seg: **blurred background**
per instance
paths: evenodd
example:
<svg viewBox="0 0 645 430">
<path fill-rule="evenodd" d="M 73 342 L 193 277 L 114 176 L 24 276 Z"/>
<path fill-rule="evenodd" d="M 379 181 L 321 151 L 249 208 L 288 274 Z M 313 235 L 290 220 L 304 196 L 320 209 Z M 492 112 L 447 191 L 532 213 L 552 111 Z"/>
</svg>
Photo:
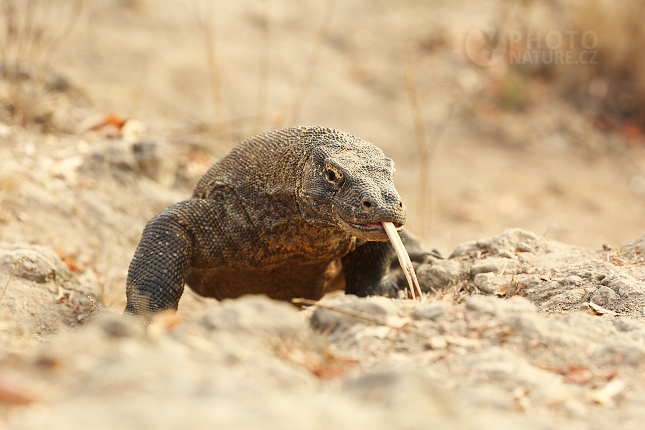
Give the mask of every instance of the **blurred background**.
<svg viewBox="0 0 645 430">
<path fill-rule="evenodd" d="M 90 274 L 106 288 L 116 284 L 120 295 L 128 263 L 147 219 L 165 206 L 189 197 L 191 188 L 206 169 L 241 140 L 265 130 L 301 124 L 335 127 L 376 144 L 397 163 L 396 185 L 409 211 L 408 229 L 428 246 L 449 255 L 459 242 L 492 236 L 509 227 L 521 227 L 556 240 L 597 249 L 638 237 L 644 233 L 645 205 L 645 50 L 644 1 L 530 0 L 521 1 L 359 0 L 230 0 L 0 0 L 0 79 L 0 198 L 0 232 L 2 239 L 52 245 L 80 274 Z"/>
</svg>

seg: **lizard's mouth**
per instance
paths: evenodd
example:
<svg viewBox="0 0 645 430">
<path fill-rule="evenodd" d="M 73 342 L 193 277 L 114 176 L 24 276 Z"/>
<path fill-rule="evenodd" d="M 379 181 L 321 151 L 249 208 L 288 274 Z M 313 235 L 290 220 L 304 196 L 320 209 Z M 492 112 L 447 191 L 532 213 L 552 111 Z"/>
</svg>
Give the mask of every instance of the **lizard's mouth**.
<svg viewBox="0 0 645 430">
<path fill-rule="evenodd" d="M 379 229 L 384 229 L 384 228 L 381 222 L 374 222 L 376 223 L 363 224 L 359 224 L 349 223 L 352 227 L 360 229 L 368 230 Z M 397 223 L 393 223 L 398 232 L 402 230 L 402 224 Z"/>
<path fill-rule="evenodd" d="M 341 222 L 347 231 L 357 238 L 372 241 L 388 241 L 389 239 L 381 222 L 366 223 L 366 224 L 353 223 L 341 220 Z M 399 223 L 393 223 L 398 233 L 403 230 L 403 225 Z"/>
</svg>

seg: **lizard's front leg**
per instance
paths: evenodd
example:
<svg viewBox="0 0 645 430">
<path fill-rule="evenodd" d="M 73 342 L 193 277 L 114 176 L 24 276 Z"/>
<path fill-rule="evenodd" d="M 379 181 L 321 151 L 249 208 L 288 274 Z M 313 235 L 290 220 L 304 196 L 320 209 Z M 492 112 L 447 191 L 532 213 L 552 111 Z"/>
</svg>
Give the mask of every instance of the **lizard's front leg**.
<svg viewBox="0 0 645 430">
<path fill-rule="evenodd" d="M 190 267 L 215 267 L 223 265 L 235 255 L 244 244 L 244 239 L 239 237 L 240 221 L 244 219 L 244 215 L 238 211 L 234 203 L 225 197 L 235 197 L 224 194 L 219 200 L 193 199 L 178 203 L 164 210 L 151 219 L 145 228 L 141 239 L 129 268 L 126 286 L 127 305 L 124 314 L 133 316 L 147 323 L 155 313 L 166 310 L 176 310 L 183 291 L 186 274 Z"/>
<path fill-rule="evenodd" d="M 390 275 L 390 268 L 396 260 L 395 254 L 392 244 L 388 242 L 366 242 L 342 258 L 343 272 L 345 276 L 346 294 L 354 294 L 358 296 L 378 295 L 392 297 L 397 297 L 397 292 L 400 288 Z M 412 260 L 418 261 L 427 254 L 417 239 L 409 234 L 404 230 L 401 234 L 401 238 Z"/>
<path fill-rule="evenodd" d="M 391 244 L 388 242 L 366 242 L 342 258 L 342 265 L 346 286 L 345 288 L 346 294 L 354 294 L 360 297 L 372 295 L 379 295 L 391 297 L 396 297 L 396 292 L 398 287 L 389 274 L 391 262 L 395 254 Z"/>
</svg>

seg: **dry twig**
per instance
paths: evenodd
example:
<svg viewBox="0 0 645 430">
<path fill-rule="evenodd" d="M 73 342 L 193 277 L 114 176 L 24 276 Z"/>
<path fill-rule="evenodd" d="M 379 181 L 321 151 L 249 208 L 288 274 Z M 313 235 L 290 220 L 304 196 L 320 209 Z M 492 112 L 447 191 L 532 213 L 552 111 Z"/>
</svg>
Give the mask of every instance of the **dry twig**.
<svg viewBox="0 0 645 430">
<path fill-rule="evenodd" d="M 89 294 L 88 296 L 89 301 L 90 299 L 91 304 L 99 313 L 99 314 L 103 315 L 101 310 L 96 306 L 94 301 L 93 300 Z"/>
<path fill-rule="evenodd" d="M 457 107 L 457 103 L 452 103 L 449 108 L 446 118 L 436 126 L 431 138 L 427 140 L 427 134 L 420 105 L 417 87 L 412 67 L 410 64 L 405 74 L 405 80 L 407 92 L 415 129 L 417 148 L 420 162 L 419 195 L 419 209 L 421 225 L 421 238 L 425 237 L 427 233 L 426 224 L 426 219 L 430 220 L 429 224 L 432 225 L 432 211 L 427 210 L 426 201 L 432 201 L 430 178 L 430 164 L 448 125 Z"/>
<path fill-rule="evenodd" d="M 0 297 L 0 302 L 1 302 L 7 290 L 9 284 L 15 273 L 21 264 L 25 262 L 23 261 L 26 261 L 27 257 L 26 257 L 18 261 L 11 274 L 6 284 L 2 294 Z"/>
<path fill-rule="evenodd" d="M 303 304 L 311 306 L 315 306 L 326 309 L 353 316 L 360 318 L 382 325 L 387 325 L 387 319 L 379 317 L 366 313 L 358 311 L 337 306 L 329 305 L 313 300 L 306 299 L 302 298 L 294 298 L 290 301 L 295 304 Z"/>
</svg>

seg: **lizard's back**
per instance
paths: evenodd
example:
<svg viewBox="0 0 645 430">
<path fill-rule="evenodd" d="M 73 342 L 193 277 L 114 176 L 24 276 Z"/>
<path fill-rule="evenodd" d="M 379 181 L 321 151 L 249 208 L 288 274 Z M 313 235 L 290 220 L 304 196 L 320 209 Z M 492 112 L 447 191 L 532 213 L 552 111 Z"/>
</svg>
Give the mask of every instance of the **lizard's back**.
<svg viewBox="0 0 645 430">
<path fill-rule="evenodd" d="M 262 293 L 278 299 L 287 299 L 298 296 L 320 298 L 341 271 L 340 258 L 355 248 L 355 239 L 346 232 L 336 229 L 324 229 L 303 220 L 296 198 L 301 179 L 302 165 L 307 162 L 309 151 L 320 142 L 322 136 L 343 133 L 337 130 L 317 127 L 300 127 L 263 133 L 241 143 L 229 154 L 213 165 L 197 184 L 192 198 L 220 201 L 227 210 L 217 217 L 226 221 L 226 232 L 218 233 L 228 239 L 220 242 L 228 257 L 225 265 L 217 267 L 190 268 L 185 282 L 199 294 L 220 298 Z"/>
</svg>

